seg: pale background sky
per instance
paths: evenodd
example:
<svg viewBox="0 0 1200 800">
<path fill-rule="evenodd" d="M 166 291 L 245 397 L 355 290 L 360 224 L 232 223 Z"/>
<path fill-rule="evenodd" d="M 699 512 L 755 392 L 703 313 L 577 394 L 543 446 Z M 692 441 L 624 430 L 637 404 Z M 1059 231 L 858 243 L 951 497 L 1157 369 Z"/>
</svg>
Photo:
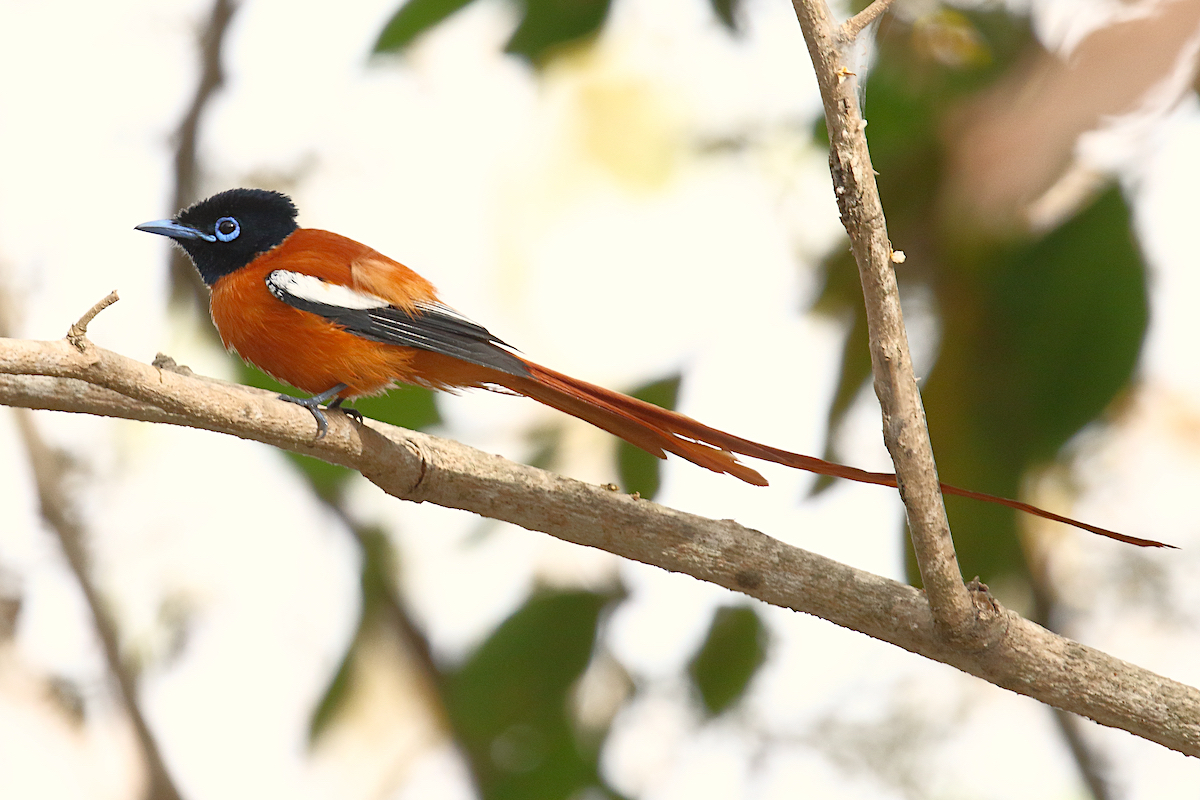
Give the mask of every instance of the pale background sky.
<svg viewBox="0 0 1200 800">
<path fill-rule="evenodd" d="M 233 21 L 224 56 L 229 79 L 200 135 L 206 193 L 276 175 L 294 176 L 301 224 L 347 234 L 423 272 L 451 303 L 544 365 L 608 386 L 628 388 L 685 368 L 680 410 L 709 424 L 795 451 L 817 453 L 840 350 L 840 326 L 801 314 L 815 288 L 812 265 L 840 236 L 824 155 L 806 141 L 819 101 L 793 11 L 785 0 L 748 0 L 746 37 L 731 41 L 700 0 L 618 0 L 599 46 L 537 78 L 499 51 L 515 20 L 505 3 L 481 0 L 421 41 L 405 59 L 367 65 L 366 53 L 398 0 L 341 4 L 248 0 Z M 455 754 L 422 721 L 401 687 L 381 684 L 379 706 L 392 712 L 310 755 L 304 746 L 308 715 L 341 656 L 357 619 L 357 551 L 337 521 L 318 506 L 275 450 L 206 432 L 39 412 L 38 430 L 79 458 L 98 579 L 120 618 L 131 649 L 152 665 L 141 696 L 174 778 L 189 798 L 469 797 Z M 356 515 L 388 525 L 404 556 L 405 591 L 439 658 L 458 659 L 522 602 L 533 583 L 603 585 L 618 574 L 632 595 L 604 632 L 612 652 L 648 691 L 618 718 L 604 758 L 616 787 L 641 798 L 1079 797 L 1082 789 L 1047 710 L 1037 703 L 816 619 L 762 606 L 775 641 L 771 660 L 736 713 L 703 724 L 679 675 L 728 591 L 500 524 L 480 540 L 478 517 L 398 502 L 362 482 L 351 491 Z M 166 307 L 165 241 L 132 230 L 136 223 L 169 215 L 170 135 L 195 87 L 194 32 L 210 9 L 206 2 L 47 3 L 0 0 L 0 280 L 16 304 L 18 336 L 51 340 L 114 287 L 123 298 L 90 327 L 95 343 L 147 362 L 160 350 L 204 374 L 231 378 L 231 363 L 196 333 L 203 324 Z M 1065 593 L 1079 603 L 1078 638 L 1191 685 L 1200 683 L 1195 581 L 1200 539 L 1193 490 L 1200 478 L 1200 374 L 1194 359 L 1195 223 L 1200 118 L 1194 98 L 1134 136 L 1109 135 L 1098 157 L 1132 189 L 1143 243 L 1152 259 L 1152 323 L 1140 370 L 1145 386 L 1113 437 L 1083 436 L 1079 495 L 1069 513 L 1124 531 L 1172 540 L 1186 549 L 1148 555 L 1078 533 L 1056 531 Z M 0 649 L 0 798 L 126 798 L 140 779 L 129 729 L 108 702 L 103 667 L 80 594 L 40 519 L 28 469 L 11 417 L 0 411 L 0 525 L 0 565 L 20 584 L 25 602 L 15 646 Z M 807 502 L 808 475 L 762 465 L 772 487 L 761 490 L 672 459 L 664 470 L 663 504 L 744 524 L 866 570 L 901 578 L 900 501 L 885 489 L 843 485 Z M 443 401 L 444 435 L 515 458 L 529 454 L 524 434 L 540 424 L 568 424 L 567 474 L 590 481 L 612 480 L 611 437 L 522 399 L 477 393 Z M 1092 729 L 1129 797 L 1165 797 L 1200 785 L 1198 764 L 1120 732 Z M 67 675 L 84 686 L 88 723 L 64 727 L 22 680 L 42 672 Z M 888 469 L 873 397 L 864 394 L 848 421 L 844 452 L 858 467 Z M 1039 2 L 1039 28 L 1053 41 L 1070 41 L 1086 2 Z M 762 142 L 739 156 L 698 155 L 697 142 L 752 129 Z M 181 656 L 169 660 L 171 615 L 189 621 Z M 1156 573 L 1172 620 L 1135 576 Z M 930 353 L 933 327 L 917 319 L 915 350 Z"/>
</svg>

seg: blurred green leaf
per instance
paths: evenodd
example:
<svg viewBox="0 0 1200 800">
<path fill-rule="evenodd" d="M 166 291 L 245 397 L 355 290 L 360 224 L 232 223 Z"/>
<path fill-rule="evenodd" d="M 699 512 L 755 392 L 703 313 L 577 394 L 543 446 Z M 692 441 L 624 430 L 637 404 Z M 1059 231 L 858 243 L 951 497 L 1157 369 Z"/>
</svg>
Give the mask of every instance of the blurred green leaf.
<svg viewBox="0 0 1200 800">
<path fill-rule="evenodd" d="M 406 48 L 418 37 L 470 3 L 473 0 L 407 0 L 388 21 L 373 47 L 373 52 L 378 54 L 400 52 Z"/>
<path fill-rule="evenodd" d="M 1119 189 L 1115 185 L 1071 219 L 1045 237 L 1030 243 L 992 252 L 993 263 L 984 266 L 982 335 L 978 337 L 979 403 L 981 416 L 1011 432 L 993 438 L 992 446 L 1016 463 L 1050 459 L 1071 436 L 1101 413 L 1131 378 L 1148 322 L 1148 300 L 1144 266 L 1134 238 L 1129 209 Z"/>
<path fill-rule="evenodd" d="M 583 40 L 596 35 L 605 21 L 610 7 L 610 0 L 524 0 L 522 16 L 517 28 L 504 48 L 506 52 L 522 56 L 534 64 L 543 64 L 554 51 L 568 44 Z"/>
<path fill-rule="evenodd" d="M 527 436 L 527 441 L 531 448 L 530 454 L 525 458 L 525 463 L 536 468 L 548 471 L 553 471 L 560 458 L 563 441 L 563 429 L 559 424 L 534 428 Z"/>
<path fill-rule="evenodd" d="M 768 632 L 753 608 L 746 606 L 724 606 L 716 611 L 704 644 L 689 665 L 689 674 L 708 712 L 715 716 L 730 707 L 743 695 L 753 676 L 765 661 L 768 643 Z"/>
<path fill-rule="evenodd" d="M 438 424 L 440 420 L 432 390 L 404 385 L 397 385 L 384 395 L 360 399 L 351 405 L 366 417 L 413 430 L 419 430 Z M 289 453 L 289 457 L 303 472 L 317 493 L 326 500 L 333 501 L 338 497 L 345 484 L 355 473 L 351 470 L 310 457 Z M 304 395 L 293 388 L 277 381 L 239 360 L 239 382 L 269 391 L 293 396 Z M 336 410 L 328 413 L 338 414 Z"/>
<path fill-rule="evenodd" d="M 619 440 L 617 452 L 618 472 L 623 490 L 630 493 L 638 492 L 642 498 L 652 499 L 660 489 L 662 460 L 623 440 Z M 673 411 L 677 402 L 682 375 L 678 373 L 674 375 L 644 385 L 630 393 L 633 397 Z"/>
<path fill-rule="evenodd" d="M 544 591 L 535 594 L 488 638 L 461 668 L 446 677 L 445 701 L 456 740 L 469 758 L 482 797 L 488 800 L 560 800 L 593 791 L 600 796 L 611 796 L 598 772 L 598 752 L 587 752 L 578 740 L 568 711 L 570 692 L 590 661 L 601 611 L 615 598 L 610 594 L 576 591 Z"/>
<path fill-rule="evenodd" d="M 941 475 L 948 482 L 1015 498 L 1026 470 L 1052 459 L 1070 438 L 1102 413 L 1131 380 L 1149 318 L 1145 269 L 1133 237 L 1129 210 L 1115 186 L 1057 229 L 1036 240 L 983 247 L 972 241 L 971 252 L 958 255 L 966 267 L 946 288 L 956 299 L 945 307 L 943 349 L 923 392 Z M 1024 571 L 1023 555 L 1015 537 L 1015 511 L 956 499 L 946 501 L 964 574 L 987 576 L 986 580 Z"/>
<path fill-rule="evenodd" d="M 329 502 L 336 502 L 346 484 L 356 473 L 352 470 L 326 462 L 320 459 L 289 452 L 287 456 L 302 472 L 318 496 Z"/>
<path fill-rule="evenodd" d="M 968 15 L 952 8 L 941 6 L 918 17 L 913 23 L 912 40 L 915 50 L 930 60 L 952 68 L 962 68 L 987 65 L 991 60 L 991 52 L 981 32 Z"/>
<path fill-rule="evenodd" d="M 386 394 L 361 398 L 353 402 L 352 406 L 361 412 L 365 417 L 412 430 L 424 430 L 442 422 L 436 403 L 434 391 L 426 388 L 400 384 L 390 388 Z"/>
<path fill-rule="evenodd" d="M 520 13 L 520 22 L 504 48 L 506 52 L 520 56 L 537 66 L 541 66 L 563 47 L 592 38 L 598 34 L 606 21 L 612 0 L 513 0 Z M 373 48 L 374 53 L 402 52 L 420 36 L 469 4 L 472 0 L 406 0 L 386 23 Z M 740 0 L 709 0 L 711 8 L 726 30 L 734 34 L 739 32 L 737 21 Z"/>
<path fill-rule="evenodd" d="M 738 33 L 737 14 L 739 4 L 739 0 L 709 0 L 712 9 L 725 28 L 732 33 Z"/>
</svg>

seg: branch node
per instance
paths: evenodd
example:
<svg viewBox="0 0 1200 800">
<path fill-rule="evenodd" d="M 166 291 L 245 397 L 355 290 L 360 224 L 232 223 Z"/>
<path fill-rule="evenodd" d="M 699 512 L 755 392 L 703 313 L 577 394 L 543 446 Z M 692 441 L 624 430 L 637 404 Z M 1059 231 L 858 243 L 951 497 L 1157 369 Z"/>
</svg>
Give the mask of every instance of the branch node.
<svg viewBox="0 0 1200 800">
<path fill-rule="evenodd" d="M 1000 606 L 992 594 L 987 584 L 981 582 L 978 575 L 966 584 L 967 591 L 971 594 L 974 604 L 979 610 L 992 612 L 996 613 L 1000 613 Z"/>
<path fill-rule="evenodd" d="M 89 344 L 86 336 L 89 323 L 104 309 L 118 301 L 118 291 L 114 290 L 104 298 L 91 307 L 81 318 L 70 327 L 66 337 L 73 346 L 82 353 L 86 350 Z"/>
<path fill-rule="evenodd" d="M 393 495 L 409 502 L 422 503 L 426 502 L 430 489 L 427 482 L 437 471 L 434 453 L 420 441 L 409 438 L 403 442 L 403 447 L 409 451 L 416 460 L 418 467 L 416 479 L 412 483 Z M 365 450 L 378 440 L 379 434 L 368 425 L 358 426 L 360 440 Z M 367 479 L 384 489 L 383 476 L 375 474 L 373 470 L 359 470 Z M 385 488 L 386 492 L 393 493 L 392 489 Z"/>
<path fill-rule="evenodd" d="M 160 370 L 187 376 L 193 376 L 195 373 L 188 366 L 178 364 L 171 356 L 158 352 L 152 362 L 151 365 Z"/>
<path fill-rule="evenodd" d="M 837 35 L 840 44 L 844 45 L 853 42 L 863 30 L 882 15 L 894 0 L 876 0 L 862 11 L 844 22 L 839 29 Z"/>
<path fill-rule="evenodd" d="M 964 585 L 969 597 L 969 615 L 954 626 L 935 620 L 935 628 L 941 639 L 960 651 L 978 654 L 994 650 L 1009 634 L 1009 617 L 1005 610 L 991 593 L 989 587 L 976 578 Z"/>
</svg>

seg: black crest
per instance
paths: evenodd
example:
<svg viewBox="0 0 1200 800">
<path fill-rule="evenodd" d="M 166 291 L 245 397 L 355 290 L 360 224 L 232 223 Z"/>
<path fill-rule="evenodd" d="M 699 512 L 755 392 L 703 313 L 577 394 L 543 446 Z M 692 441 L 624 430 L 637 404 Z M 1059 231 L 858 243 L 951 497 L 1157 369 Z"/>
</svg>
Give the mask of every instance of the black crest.
<svg viewBox="0 0 1200 800">
<path fill-rule="evenodd" d="M 142 230 L 170 237 L 187 252 L 204 281 L 211 286 L 219 279 L 250 263 L 257 256 L 279 245 L 298 227 L 295 221 L 297 210 L 289 196 L 278 192 L 258 189 L 232 189 L 205 199 L 180 212 L 171 220 L 149 222 L 137 227 Z"/>
</svg>

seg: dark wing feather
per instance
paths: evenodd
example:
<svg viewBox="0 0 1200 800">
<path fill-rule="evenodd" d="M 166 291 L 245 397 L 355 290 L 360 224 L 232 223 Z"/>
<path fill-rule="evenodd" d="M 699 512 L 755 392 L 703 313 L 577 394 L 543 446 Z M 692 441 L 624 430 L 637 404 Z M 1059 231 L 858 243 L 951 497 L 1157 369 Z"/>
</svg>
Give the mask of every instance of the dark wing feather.
<svg viewBox="0 0 1200 800">
<path fill-rule="evenodd" d="M 383 343 L 416 348 L 437 353 L 516 376 L 527 377 L 529 372 L 523 361 L 510 352 L 511 346 L 494 336 L 486 329 L 440 303 L 420 303 L 412 312 L 390 305 L 368 308 L 351 308 L 319 302 L 290 292 L 285 284 L 274 282 L 268 276 L 267 285 L 274 296 L 284 303 L 300 310 L 315 314 L 362 338 Z"/>
</svg>

